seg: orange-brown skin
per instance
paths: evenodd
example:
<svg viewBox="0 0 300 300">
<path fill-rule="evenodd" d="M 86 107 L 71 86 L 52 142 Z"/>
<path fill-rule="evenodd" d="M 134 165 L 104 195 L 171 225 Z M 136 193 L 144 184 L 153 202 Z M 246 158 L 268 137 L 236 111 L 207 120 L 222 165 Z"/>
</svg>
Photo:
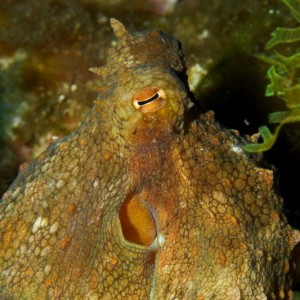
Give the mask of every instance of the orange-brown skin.
<svg viewBox="0 0 300 300">
<path fill-rule="evenodd" d="M 177 41 L 168 35 L 160 32 L 129 34 L 121 23 L 113 19 L 112 26 L 119 40 L 116 48 L 111 52 L 106 67 L 92 70 L 101 76 L 104 87 L 92 111 L 77 131 L 53 144 L 21 173 L 4 196 L 0 205 L 0 298 L 9 299 L 198 299 L 232 299 L 291 299 L 289 271 L 289 258 L 292 249 L 299 239 L 299 232 L 292 230 L 282 212 L 282 201 L 273 190 L 273 172 L 261 167 L 258 157 L 246 154 L 242 149 L 243 139 L 233 132 L 223 129 L 214 120 L 212 112 L 197 116 L 191 113 L 191 96 L 187 85 L 182 51 Z"/>
</svg>

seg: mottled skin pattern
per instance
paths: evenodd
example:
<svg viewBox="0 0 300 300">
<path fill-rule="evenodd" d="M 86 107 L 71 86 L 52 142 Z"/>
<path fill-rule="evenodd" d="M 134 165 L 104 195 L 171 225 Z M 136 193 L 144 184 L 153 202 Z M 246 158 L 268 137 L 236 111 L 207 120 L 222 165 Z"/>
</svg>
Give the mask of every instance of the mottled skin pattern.
<svg viewBox="0 0 300 300">
<path fill-rule="evenodd" d="M 190 94 L 187 86 L 183 56 L 179 43 L 169 35 L 159 32 L 129 34 L 121 23 L 112 19 L 112 26 L 118 38 L 118 46 L 110 53 L 106 67 L 92 70 L 101 76 L 103 87 L 93 109 L 77 131 L 53 144 L 21 173 L 4 196 L 0 205 L 0 299 L 187 299 L 191 300 L 226 299 L 291 299 L 289 268 L 289 259 L 292 249 L 299 239 L 299 233 L 291 229 L 282 213 L 282 201 L 273 190 L 273 172 L 261 167 L 258 157 L 244 153 L 241 147 L 244 141 L 236 132 L 223 129 L 214 120 L 212 112 L 196 116 L 192 112 Z M 148 225 L 145 236 L 146 242 L 130 241 L 124 228 L 129 221 L 120 216 L 125 204 L 138 203 L 131 218 L 135 219 L 140 212 L 144 214 L 135 229 Z M 134 107 L 132 100 L 138 92 L 148 86 L 154 86 L 164 91 L 162 96 L 143 106 L 155 111 L 144 112 Z"/>
</svg>

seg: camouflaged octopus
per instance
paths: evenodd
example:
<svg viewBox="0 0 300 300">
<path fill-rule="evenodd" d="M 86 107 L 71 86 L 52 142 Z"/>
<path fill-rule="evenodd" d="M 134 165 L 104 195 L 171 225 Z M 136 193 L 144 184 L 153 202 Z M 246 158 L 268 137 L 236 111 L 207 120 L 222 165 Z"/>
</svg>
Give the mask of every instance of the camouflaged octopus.
<svg viewBox="0 0 300 300">
<path fill-rule="evenodd" d="M 118 40 L 117 46 L 110 52 L 106 67 L 90 69 L 100 75 L 103 87 L 93 109 L 78 130 L 53 144 L 24 170 L 20 174 L 4 196 L 0 208 L 0 299 L 187 299 L 191 300 L 226 299 L 291 299 L 289 265 L 291 251 L 300 238 L 298 231 L 292 230 L 282 212 L 282 199 L 273 191 L 273 171 L 262 168 L 260 158 L 243 152 L 242 145 L 246 142 L 236 132 L 224 129 L 214 120 L 213 113 L 196 114 L 192 107 L 193 99 L 188 87 L 184 58 L 179 42 L 169 35 L 158 31 L 143 33 L 129 33 L 121 23 L 112 18 L 111 23 Z"/>
</svg>

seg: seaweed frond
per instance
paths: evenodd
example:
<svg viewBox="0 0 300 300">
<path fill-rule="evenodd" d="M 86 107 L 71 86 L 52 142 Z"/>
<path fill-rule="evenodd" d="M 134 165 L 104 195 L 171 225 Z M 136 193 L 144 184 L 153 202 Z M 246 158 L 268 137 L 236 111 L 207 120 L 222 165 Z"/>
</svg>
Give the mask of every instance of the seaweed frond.
<svg viewBox="0 0 300 300">
<path fill-rule="evenodd" d="M 272 112 L 269 116 L 269 123 L 279 123 L 273 134 L 272 134 L 267 126 L 263 126 L 259 128 L 259 132 L 264 142 L 260 143 L 246 144 L 243 148 L 249 152 L 262 152 L 270 149 L 274 144 L 277 138 L 281 128 L 285 124 L 300 121 L 300 76 L 297 75 L 297 70 L 299 73 L 300 65 L 300 51 L 290 56 L 284 56 L 276 51 L 275 50 L 271 56 L 258 55 L 258 58 L 271 65 L 267 73 L 270 82 L 267 86 L 265 94 L 267 97 L 274 96 L 280 97 L 285 103 L 288 109 L 287 111 Z M 267 43 L 265 48 L 269 49 L 278 44 L 285 43 L 292 43 L 300 40 L 300 27 L 292 29 L 284 28 L 277 28 L 271 33 L 272 37 Z M 288 7 L 291 13 L 300 24 L 300 0 L 282 0 Z"/>
</svg>

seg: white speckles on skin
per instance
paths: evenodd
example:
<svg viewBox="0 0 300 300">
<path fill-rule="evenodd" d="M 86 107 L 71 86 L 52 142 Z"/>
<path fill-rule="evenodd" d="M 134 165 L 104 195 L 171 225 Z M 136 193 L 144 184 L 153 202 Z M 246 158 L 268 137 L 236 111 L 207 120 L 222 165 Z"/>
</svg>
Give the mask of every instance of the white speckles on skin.
<svg viewBox="0 0 300 300">
<path fill-rule="evenodd" d="M 42 168 L 41 172 L 42 171 L 44 173 L 48 170 L 49 166 L 49 164 L 47 161 Z"/>
<path fill-rule="evenodd" d="M 72 174 L 75 178 L 78 174 L 79 172 L 79 168 L 77 165 L 72 171 Z"/>
<path fill-rule="evenodd" d="M 46 227 L 48 224 L 48 220 L 47 218 L 39 217 L 35 220 L 35 221 L 32 228 L 32 233 L 36 233 L 39 229 Z"/>
<path fill-rule="evenodd" d="M 39 256 L 39 255 L 41 251 L 40 247 L 36 247 L 34 250 L 34 254 L 35 256 Z"/>
<path fill-rule="evenodd" d="M 54 234 L 57 230 L 59 225 L 58 224 L 56 221 L 54 224 L 52 224 L 49 230 L 50 234 Z"/>
<path fill-rule="evenodd" d="M 239 146 L 235 145 L 231 147 L 231 150 L 236 153 L 241 154 L 243 153 L 243 149 Z"/>
<path fill-rule="evenodd" d="M 267 296 L 263 293 L 257 297 L 257 300 L 267 300 Z"/>
<path fill-rule="evenodd" d="M 11 196 L 13 199 L 17 197 L 18 196 L 21 189 L 19 186 L 12 194 Z"/>
<path fill-rule="evenodd" d="M 55 181 L 54 180 L 50 180 L 48 183 L 47 187 L 48 185 L 48 188 L 52 189 L 51 188 L 55 187 Z"/>
<path fill-rule="evenodd" d="M 95 188 L 99 185 L 99 181 L 97 180 L 96 179 L 93 183 L 93 187 Z"/>
<path fill-rule="evenodd" d="M 230 299 L 240 299 L 241 295 L 241 292 L 239 288 L 237 287 L 233 287 L 232 290 L 231 289 L 228 293 L 228 297 L 229 295 Z"/>
<path fill-rule="evenodd" d="M 159 247 L 163 247 L 165 243 L 165 236 L 164 235 L 160 233 L 160 235 L 159 233 L 157 237 L 158 239 L 158 244 L 161 246 Z"/>
<path fill-rule="evenodd" d="M 134 58 L 134 56 L 133 55 L 129 55 L 128 58 L 128 60 L 133 60 Z"/>
<path fill-rule="evenodd" d="M 45 248 L 44 247 L 40 253 L 40 256 L 45 256 L 50 252 L 50 248 L 51 247 L 47 246 Z"/>
<path fill-rule="evenodd" d="M 76 161 L 72 161 L 68 164 L 67 169 L 68 170 L 72 170 L 76 167 L 78 162 Z"/>
<path fill-rule="evenodd" d="M 51 270 L 51 266 L 50 265 L 46 265 L 44 268 L 44 272 L 46 275 L 49 274 L 50 270 Z"/>
<path fill-rule="evenodd" d="M 28 240 L 31 245 L 34 241 L 34 235 L 32 235 L 28 238 L 30 239 Z"/>
<path fill-rule="evenodd" d="M 168 294 L 169 299 L 176 300 L 177 300 L 176 295 L 176 293 L 175 292 L 171 293 L 169 296 Z"/>
<path fill-rule="evenodd" d="M 168 273 L 170 269 L 170 266 L 168 265 L 166 265 L 162 267 L 162 272 L 164 273 Z"/>
<path fill-rule="evenodd" d="M 20 246 L 20 255 L 22 256 L 26 253 L 27 249 L 27 246 L 24 244 Z"/>
<path fill-rule="evenodd" d="M 9 270 L 3 270 L 2 273 L 6 278 L 9 274 Z"/>
<path fill-rule="evenodd" d="M 131 67 L 135 64 L 134 57 L 133 55 L 130 55 L 126 61 L 126 62 L 123 63 L 128 67 Z"/>
<path fill-rule="evenodd" d="M 63 180 L 59 180 L 56 184 L 56 188 L 59 189 L 60 189 L 65 186 L 65 182 Z"/>
<path fill-rule="evenodd" d="M 227 200 L 227 198 L 225 194 L 221 192 L 215 191 L 213 191 L 213 199 L 220 203 L 225 204 Z"/>
<path fill-rule="evenodd" d="M 55 156 L 54 154 L 50 159 L 51 164 L 52 163 L 55 162 L 55 161 L 57 158 L 56 154 Z"/>
<path fill-rule="evenodd" d="M 110 185 L 108 190 L 109 192 L 112 191 L 115 186 L 113 183 L 112 185 Z"/>
<path fill-rule="evenodd" d="M 121 180 L 119 178 L 115 183 L 116 188 L 117 187 L 120 186 L 121 182 Z"/>
<path fill-rule="evenodd" d="M 42 200 L 41 205 L 43 208 L 48 208 L 48 204 L 47 201 L 43 201 Z"/>
<path fill-rule="evenodd" d="M 95 219 L 89 219 L 88 224 L 88 226 L 92 226 L 90 225 L 97 223 L 95 222 L 99 222 L 100 218 L 98 215 Z"/>
<path fill-rule="evenodd" d="M 39 285 L 43 280 L 44 278 L 44 273 L 42 271 L 38 271 L 36 274 L 36 276 L 37 280 L 36 280 Z"/>
<path fill-rule="evenodd" d="M 9 203 L 11 204 L 8 204 L 5 210 L 7 212 L 11 211 L 14 203 Z"/>
<path fill-rule="evenodd" d="M 72 189 L 76 187 L 77 185 L 77 180 L 73 178 L 73 179 L 69 181 L 70 188 Z"/>
<path fill-rule="evenodd" d="M 187 202 L 181 201 L 179 204 L 181 208 L 186 208 L 187 204 L 185 203 Z"/>
<path fill-rule="evenodd" d="M 26 199 L 28 196 L 28 200 L 29 199 L 33 198 L 29 196 L 32 195 L 34 192 L 35 183 L 33 182 L 29 182 L 31 183 L 27 183 L 25 187 L 25 195 Z"/>
</svg>

